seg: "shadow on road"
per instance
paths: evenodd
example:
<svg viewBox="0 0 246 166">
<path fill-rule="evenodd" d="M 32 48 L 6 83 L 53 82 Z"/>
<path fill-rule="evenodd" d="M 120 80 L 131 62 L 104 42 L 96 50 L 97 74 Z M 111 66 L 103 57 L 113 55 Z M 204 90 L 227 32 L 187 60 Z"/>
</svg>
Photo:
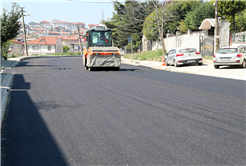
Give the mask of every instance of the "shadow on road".
<svg viewBox="0 0 246 166">
<path fill-rule="evenodd" d="M 46 125 L 41 116 L 27 92 L 28 89 L 30 89 L 30 83 L 26 82 L 23 76 L 16 74 L 14 78 L 12 89 L 10 95 L 10 101 L 7 106 L 5 117 L 2 125 L 1 138 L 1 165 L 22 166 L 47 165 L 45 166 L 51 165 L 52 166 L 57 165 L 61 166 L 64 165 L 68 165 L 59 148 L 57 144 Z"/>
<path fill-rule="evenodd" d="M 135 69 L 121 68 L 118 70 L 114 68 L 102 67 L 96 67 L 98 68 L 93 68 L 92 72 L 93 71 L 138 71 L 141 69 Z"/>
<path fill-rule="evenodd" d="M 224 69 L 222 70 L 231 69 L 236 69 L 234 70 L 239 69 L 244 69 L 246 68 L 242 68 L 239 66 L 220 66 L 219 70 L 220 69 Z"/>
<path fill-rule="evenodd" d="M 45 67 L 53 67 L 57 65 L 33 65 L 27 64 L 30 62 L 22 61 L 18 63 L 19 64 L 14 67 L 24 67 L 22 66 L 29 67 L 42 67 L 40 68 Z"/>
</svg>

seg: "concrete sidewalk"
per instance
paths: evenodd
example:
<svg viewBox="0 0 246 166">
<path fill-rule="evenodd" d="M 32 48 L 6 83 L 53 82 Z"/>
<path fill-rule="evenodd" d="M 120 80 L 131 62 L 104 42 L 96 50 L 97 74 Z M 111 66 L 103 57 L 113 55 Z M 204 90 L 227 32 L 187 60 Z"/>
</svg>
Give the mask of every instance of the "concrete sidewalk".
<svg viewBox="0 0 246 166">
<path fill-rule="evenodd" d="M 12 84 L 13 74 L 13 73 L 4 72 L 5 69 L 8 69 L 12 67 L 17 65 L 18 64 L 20 60 L 19 59 L 16 59 L 12 60 L 6 60 L 2 61 L 1 72 L 1 124 L 0 124 L 2 127 L 2 121 L 5 113 L 5 109 L 7 104 L 9 93 L 10 88 Z"/>
<path fill-rule="evenodd" d="M 138 66 L 145 66 L 150 67 L 156 69 L 169 71 L 174 72 L 187 73 L 201 75 L 218 77 L 225 78 L 235 79 L 242 80 L 246 80 L 246 72 L 245 74 L 246 69 L 241 68 L 236 66 L 229 66 L 231 67 L 226 66 L 222 66 L 218 69 L 215 69 L 213 64 L 212 60 L 203 60 L 203 64 L 202 66 L 190 64 L 191 65 L 183 65 L 178 67 L 170 66 L 162 66 L 162 62 L 152 61 L 138 61 L 124 58 L 123 56 L 122 59 L 122 63 L 127 64 Z"/>
</svg>

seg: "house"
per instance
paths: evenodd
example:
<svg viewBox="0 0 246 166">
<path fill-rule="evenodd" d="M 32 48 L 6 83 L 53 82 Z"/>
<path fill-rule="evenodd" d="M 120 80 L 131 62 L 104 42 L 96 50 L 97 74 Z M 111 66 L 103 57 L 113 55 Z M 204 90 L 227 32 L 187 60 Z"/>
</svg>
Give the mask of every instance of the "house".
<svg viewBox="0 0 246 166">
<path fill-rule="evenodd" d="M 77 39 L 76 35 L 70 35 L 68 36 L 64 37 L 66 36 L 61 36 L 62 44 L 68 46 L 70 45 L 70 42 L 68 41 L 78 41 L 78 37 Z"/>
<path fill-rule="evenodd" d="M 35 23 L 30 26 L 34 29 L 39 28 L 41 28 L 41 25 L 39 23 Z"/>
<path fill-rule="evenodd" d="M 29 55 L 49 55 L 55 53 L 63 53 L 63 45 L 60 37 L 41 37 L 41 38 L 27 42 L 28 47 L 28 51 Z"/>
<path fill-rule="evenodd" d="M 24 45 L 24 43 L 17 40 L 11 40 L 12 44 L 9 49 L 9 51 L 8 56 L 15 55 L 23 55 Z"/>
<path fill-rule="evenodd" d="M 70 51 L 75 52 L 80 52 L 80 46 L 78 38 L 77 40 L 69 40 L 68 42 L 70 49 Z M 81 39 L 82 51 L 84 48 L 85 46 L 86 48 L 86 41 L 83 39 L 85 38 Z"/>
<path fill-rule="evenodd" d="M 61 33 L 50 31 L 48 32 L 48 36 L 57 36 L 61 35 Z"/>
<path fill-rule="evenodd" d="M 78 37 L 75 35 L 72 35 L 68 36 L 62 36 L 61 38 L 63 45 L 70 47 L 70 51 L 77 52 L 81 51 L 80 50 L 80 47 Z M 86 38 L 81 38 L 81 43 L 83 49 L 86 45 Z"/>
<path fill-rule="evenodd" d="M 78 31 L 73 31 L 73 35 L 77 35 L 76 36 L 78 35 Z M 83 36 L 84 33 L 80 31 L 79 33 L 81 37 L 82 36 Z"/>
<path fill-rule="evenodd" d="M 70 33 L 62 31 L 61 34 L 61 35 L 66 36 L 70 35 Z"/>
<path fill-rule="evenodd" d="M 68 26 L 71 26 L 71 23 L 66 21 L 51 21 L 51 24 L 53 27 L 54 30 L 55 28 L 61 26 L 59 27 L 64 27 L 64 28 Z"/>
<path fill-rule="evenodd" d="M 99 26 L 99 24 L 88 24 L 88 29 L 92 29 L 96 26 Z"/>
<path fill-rule="evenodd" d="M 50 22 L 46 21 L 41 21 L 43 22 L 40 22 L 41 27 L 49 27 L 50 26 Z"/>
<path fill-rule="evenodd" d="M 77 24 L 80 28 L 84 28 L 85 30 L 85 23 L 81 22 L 73 22 L 72 25 L 77 27 Z"/>
<path fill-rule="evenodd" d="M 31 31 L 30 27 L 26 24 L 25 25 L 25 32 L 26 34 L 30 34 L 31 32 Z M 23 28 L 22 24 L 19 25 L 21 25 L 18 31 L 19 34 L 23 34 Z"/>
<path fill-rule="evenodd" d="M 46 29 L 39 28 L 35 28 L 34 31 L 35 33 L 39 33 L 45 30 Z"/>
<path fill-rule="evenodd" d="M 24 35 L 21 35 L 17 37 L 16 40 L 20 42 L 24 42 Z M 26 35 L 26 40 L 27 42 L 33 40 L 35 39 L 31 37 L 32 36 Z"/>
</svg>

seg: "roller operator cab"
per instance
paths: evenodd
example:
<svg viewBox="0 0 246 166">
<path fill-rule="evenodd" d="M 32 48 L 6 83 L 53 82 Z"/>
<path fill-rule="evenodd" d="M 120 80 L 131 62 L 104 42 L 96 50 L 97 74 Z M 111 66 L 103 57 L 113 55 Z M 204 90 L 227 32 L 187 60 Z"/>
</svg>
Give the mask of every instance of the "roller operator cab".
<svg viewBox="0 0 246 166">
<path fill-rule="evenodd" d="M 86 33 L 86 46 L 83 51 L 83 66 L 84 64 L 86 70 L 90 70 L 101 67 L 108 67 L 112 68 L 116 70 L 119 70 L 121 63 L 121 56 L 118 48 L 113 46 L 112 43 L 113 43 L 112 38 L 112 33 L 110 29 L 106 29 L 103 27 L 97 27 L 94 29 L 88 30 Z"/>
</svg>

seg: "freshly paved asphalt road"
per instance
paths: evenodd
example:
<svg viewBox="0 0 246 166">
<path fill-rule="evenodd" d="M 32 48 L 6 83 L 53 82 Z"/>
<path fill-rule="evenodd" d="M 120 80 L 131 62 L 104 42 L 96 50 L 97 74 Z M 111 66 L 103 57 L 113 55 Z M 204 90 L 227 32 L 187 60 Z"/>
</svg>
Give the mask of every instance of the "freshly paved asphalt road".
<svg viewBox="0 0 246 166">
<path fill-rule="evenodd" d="M 13 69 L 15 73 L 10 97 L 2 127 L 2 165 L 21 166 L 49 165 L 54 166 L 71 165 L 75 166 L 80 165 L 180 165 L 245 165 L 245 81 L 179 73 L 175 73 L 138 66 L 122 65 L 120 71 L 87 71 L 83 68 L 81 58 L 39 58 L 22 61 Z"/>
</svg>

